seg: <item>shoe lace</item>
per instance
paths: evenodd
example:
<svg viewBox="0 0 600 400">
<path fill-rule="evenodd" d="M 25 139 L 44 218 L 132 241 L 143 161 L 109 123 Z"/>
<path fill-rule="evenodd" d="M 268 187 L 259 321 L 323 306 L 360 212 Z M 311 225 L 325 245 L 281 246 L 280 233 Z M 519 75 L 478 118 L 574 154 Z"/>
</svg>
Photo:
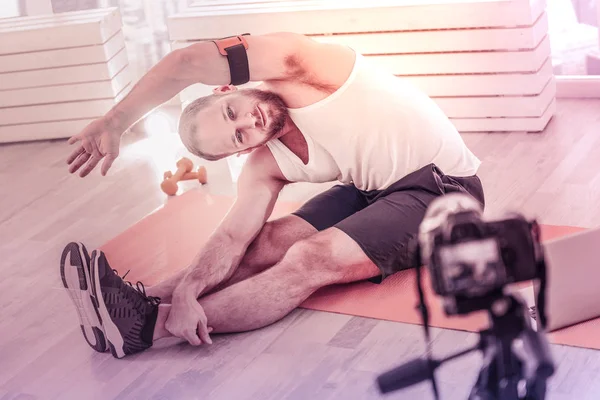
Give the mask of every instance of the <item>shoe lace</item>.
<svg viewBox="0 0 600 400">
<path fill-rule="evenodd" d="M 125 288 L 124 293 L 125 298 L 132 303 L 135 308 L 141 311 L 145 310 L 147 305 L 155 306 L 159 305 L 161 301 L 160 297 L 151 296 L 147 295 L 144 284 L 139 280 L 134 286 L 130 281 L 126 281 L 125 278 L 131 270 L 129 270 L 121 277 L 122 283 L 122 288 Z M 113 269 L 113 272 L 118 276 L 118 271 Z"/>
</svg>

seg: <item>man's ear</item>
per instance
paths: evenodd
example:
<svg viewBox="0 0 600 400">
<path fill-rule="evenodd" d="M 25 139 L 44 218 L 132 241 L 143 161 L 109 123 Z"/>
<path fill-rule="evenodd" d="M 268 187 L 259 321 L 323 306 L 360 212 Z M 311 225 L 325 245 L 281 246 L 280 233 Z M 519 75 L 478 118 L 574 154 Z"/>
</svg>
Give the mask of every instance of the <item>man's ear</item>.
<svg viewBox="0 0 600 400">
<path fill-rule="evenodd" d="M 220 86 L 213 89 L 213 93 L 217 95 L 219 95 L 229 93 L 237 90 L 237 87 L 232 85 L 223 85 L 225 86 Z"/>
</svg>

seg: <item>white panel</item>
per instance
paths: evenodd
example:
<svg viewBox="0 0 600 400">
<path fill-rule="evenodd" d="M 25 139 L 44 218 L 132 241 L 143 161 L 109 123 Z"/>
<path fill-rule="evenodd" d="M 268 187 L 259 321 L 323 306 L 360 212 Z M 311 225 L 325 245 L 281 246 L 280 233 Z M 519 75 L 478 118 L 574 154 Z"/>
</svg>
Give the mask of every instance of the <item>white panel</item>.
<svg viewBox="0 0 600 400">
<path fill-rule="evenodd" d="M 532 27 L 514 28 L 444 30 L 351 34 L 321 35 L 310 37 L 319 42 L 350 46 L 360 53 L 365 55 L 374 54 L 437 53 L 443 52 L 470 51 L 517 50 L 536 48 L 544 38 L 548 30 L 548 21 L 547 16 L 544 12 Z M 201 40 L 194 40 L 190 41 L 173 41 L 170 46 L 173 50 L 186 47 Z"/>
<path fill-rule="evenodd" d="M 128 56 L 125 48 L 122 48 L 108 63 L 102 63 L 36 70 L 5 73 L 0 75 L 0 90 L 14 89 L 43 86 L 55 85 L 102 80 L 108 80 L 112 78 L 128 64 Z"/>
<path fill-rule="evenodd" d="M 0 108 L 0 125 L 8 125 L 57 121 L 69 119 L 95 118 L 103 115 L 111 109 L 118 100 L 116 99 L 104 99 L 100 100 L 96 100 L 69 102 L 41 105 L 25 106 L 5 108 Z"/>
<path fill-rule="evenodd" d="M 41 104 L 84 100 L 113 98 L 123 90 L 131 81 L 132 74 L 129 67 L 125 67 L 111 80 L 105 80 L 92 82 L 80 83 L 56 86 L 48 86 L 0 91 L 0 107 L 13 107 L 17 106 Z"/>
<path fill-rule="evenodd" d="M 430 96 L 435 97 L 468 96 L 520 95 L 535 95 L 541 93 L 547 82 L 553 75 L 551 61 L 547 60 L 541 70 L 535 73 L 527 74 L 523 73 L 519 74 L 495 74 L 419 76 L 404 77 L 404 79 L 408 79 Z"/>
<path fill-rule="evenodd" d="M 502 96 L 480 97 L 458 97 L 432 98 L 448 117 L 457 118 L 473 118 L 502 117 L 538 117 L 543 115 L 550 103 L 554 100 L 556 92 L 556 84 L 554 79 L 551 79 L 540 95 L 532 96 Z"/>
<path fill-rule="evenodd" d="M 542 0 L 534 2 L 534 7 L 530 8 L 529 2 L 520 0 L 476 1 L 442 1 L 426 4 L 422 1 L 411 0 L 381 1 L 376 2 L 356 1 L 328 2 L 324 4 L 289 7 L 278 5 L 268 8 L 242 6 L 238 9 L 223 11 L 201 8 L 193 8 L 169 18 L 169 31 L 171 40 L 185 40 L 217 38 L 248 32 L 256 35 L 279 31 L 288 31 L 307 34 L 345 33 L 470 28 L 531 26 L 543 12 Z"/>
<path fill-rule="evenodd" d="M 193 1 L 189 3 L 188 7 L 210 7 L 228 5 L 259 5 L 265 3 L 292 3 L 292 1 L 272 0 L 200 0 L 198 1 Z M 312 2 L 314 0 L 298 0 L 293 3 Z"/>
<path fill-rule="evenodd" d="M 320 42 L 350 46 L 362 54 L 419 53 L 425 53 L 459 51 L 479 51 L 531 49 L 537 47 L 548 31 L 548 19 L 545 12 L 532 27 L 512 28 L 439 30 L 376 33 L 358 34 L 344 34 L 316 36 L 310 36 Z"/>
<path fill-rule="evenodd" d="M 480 118 L 450 119 L 460 132 L 539 132 L 543 131 L 556 111 L 556 102 L 555 99 L 541 117 L 525 118 Z"/>
<path fill-rule="evenodd" d="M 549 36 L 535 49 L 527 51 L 468 52 L 393 55 L 367 56 L 369 60 L 375 62 L 390 72 L 397 75 L 458 74 L 508 72 L 533 72 L 539 70 L 551 53 Z"/>
<path fill-rule="evenodd" d="M 9 54 L 81 46 L 96 45 L 104 43 L 121 29 L 121 17 L 117 8 L 105 9 L 102 13 L 91 11 L 89 16 L 76 18 L 68 15 L 70 13 L 57 14 L 51 18 L 36 21 L 34 20 L 19 21 L 19 17 L 10 22 L 0 23 L 0 54 Z"/>
<path fill-rule="evenodd" d="M 230 1 L 226 0 L 222 1 L 218 0 L 217 1 L 201 2 L 194 2 L 187 8 L 182 11 L 185 12 L 200 12 L 208 10 L 211 11 L 234 11 L 242 9 L 254 9 L 293 8 L 309 6 L 325 6 L 328 4 L 338 5 L 342 0 L 277 0 L 255 1 Z"/>
<path fill-rule="evenodd" d="M 354 7 L 355 6 L 387 6 L 406 7 L 432 5 L 455 5 L 468 3 L 478 7 L 481 3 L 505 1 L 521 1 L 523 6 L 527 6 L 528 1 L 530 6 L 535 12 L 539 11 L 545 0 L 443 0 L 434 1 L 420 0 L 375 0 L 377 3 L 367 0 L 268 0 L 261 1 L 248 0 L 209 0 L 205 1 L 196 1 L 191 3 L 181 12 L 186 13 L 193 13 L 210 11 L 215 12 L 239 11 L 248 9 L 259 10 L 285 9 L 303 7 L 330 8 L 328 7 L 338 8 L 346 6 Z"/>
<path fill-rule="evenodd" d="M 97 19 L 112 12 L 116 8 L 98 8 L 100 9 L 83 10 L 54 14 L 50 14 L 31 16 L 23 16 L 7 19 L 0 19 L 0 29 L 3 29 L 11 27 L 25 27 L 37 25 L 44 25 L 52 23 L 70 23 L 87 20 L 95 18 Z"/>
<path fill-rule="evenodd" d="M 72 48 L 3 55 L 0 55 L 0 73 L 37 69 L 52 68 L 66 66 L 88 64 L 105 62 L 112 58 L 118 51 L 125 47 L 124 37 L 121 30 L 104 44 L 99 45 L 78 47 Z"/>
<path fill-rule="evenodd" d="M 17 142 L 37 140 L 48 139 L 65 138 L 70 137 L 80 132 L 86 126 L 95 119 L 83 119 L 81 120 L 74 120 L 38 123 L 30 124 L 14 125 L 0 126 L 0 143 Z"/>
</svg>

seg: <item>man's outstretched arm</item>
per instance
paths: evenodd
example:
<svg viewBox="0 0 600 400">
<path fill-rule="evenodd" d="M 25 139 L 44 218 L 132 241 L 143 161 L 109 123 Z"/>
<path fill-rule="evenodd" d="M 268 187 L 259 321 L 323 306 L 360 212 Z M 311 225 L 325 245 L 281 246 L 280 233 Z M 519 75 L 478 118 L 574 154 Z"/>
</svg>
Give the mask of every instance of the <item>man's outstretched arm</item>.
<svg viewBox="0 0 600 400">
<path fill-rule="evenodd" d="M 88 175 L 105 156 L 101 170 L 102 176 L 106 174 L 119 153 L 120 141 L 122 134 L 145 115 L 172 98 L 187 87 L 197 83 L 212 85 L 228 85 L 231 81 L 227 57 L 221 55 L 216 45 L 211 41 L 204 41 L 169 53 L 147 72 L 134 86 L 129 93 L 104 116 L 92 122 L 79 133 L 69 139 L 69 144 L 79 143 L 67 159 L 70 173 L 78 171 L 83 165 L 87 164 L 80 172 L 81 177 Z M 311 64 L 310 60 L 322 60 L 330 53 L 328 45 L 322 44 L 302 35 L 291 33 L 275 33 L 271 34 L 244 37 L 248 44 L 247 54 L 250 81 L 274 81 L 283 82 L 295 80 L 302 76 L 306 63 Z"/>
<path fill-rule="evenodd" d="M 248 247 L 261 230 L 271 213 L 280 191 L 286 183 L 268 148 L 264 147 L 252 152 L 238 180 L 238 195 L 234 204 L 219 226 L 210 237 L 204 247 L 194 259 L 184 276 L 173 292 L 172 301 L 173 308 L 168 325 L 172 334 L 186 339 L 193 344 L 200 344 L 196 329 L 204 341 L 210 341 L 206 327 L 206 318 L 197 301 L 198 297 L 231 277 L 240 263 Z"/>
<path fill-rule="evenodd" d="M 203 41 L 169 53 L 143 76 L 126 97 L 109 112 L 108 116 L 124 131 L 150 111 L 169 100 L 188 86 L 198 83 L 209 85 L 226 85 L 231 83 L 229 65 L 226 57 L 220 54 L 216 45 L 211 41 Z M 248 45 L 247 53 L 250 81 L 284 80 L 293 76 L 294 65 L 290 65 L 290 58 L 295 54 L 299 56 L 318 44 L 309 38 L 293 33 L 276 33 L 267 35 L 243 36 Z"/>
</svg>

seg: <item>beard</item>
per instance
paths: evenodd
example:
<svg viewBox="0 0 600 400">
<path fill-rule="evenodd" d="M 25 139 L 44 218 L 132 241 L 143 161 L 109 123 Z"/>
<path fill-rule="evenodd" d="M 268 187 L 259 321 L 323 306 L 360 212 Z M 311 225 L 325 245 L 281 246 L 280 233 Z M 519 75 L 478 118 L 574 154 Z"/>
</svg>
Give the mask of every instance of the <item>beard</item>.
<svg viewBox="0 0 600 400">
<path fill-rule="evenodd" d="M 288 114 L 287 107 L 281 97 L 275 93 L 270 91 L 257 89 L 245 89 L 246 94 L 259 103 L 266 105 L 266 111 L 270 126 L 267 135 L 269 139 L 281 132 L 285 125 Z"/>
</svg>

